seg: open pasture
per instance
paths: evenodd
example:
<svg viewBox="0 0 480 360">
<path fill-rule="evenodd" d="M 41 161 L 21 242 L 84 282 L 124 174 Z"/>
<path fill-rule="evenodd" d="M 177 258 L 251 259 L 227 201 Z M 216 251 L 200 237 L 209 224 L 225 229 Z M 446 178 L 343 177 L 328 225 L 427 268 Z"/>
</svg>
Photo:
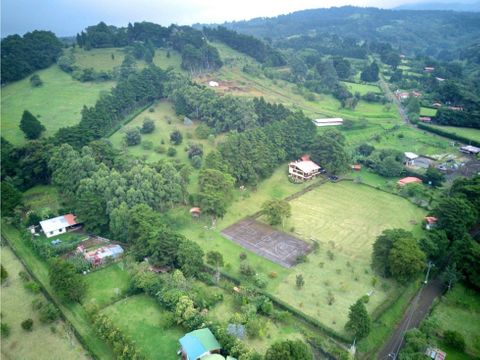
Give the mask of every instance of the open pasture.
<svg viewBox="0 0 480 360">
<path fill-rule="evenodd" d="M 420 109 L 420 116 L 424 116 L 431 117 L 435 116 L 437 112 L 437 109 L 434 108 L 422 107 Z"/>
<path fill-rule="evenodd" d="M 73 79 L 70 75 L 62 71 L 56 64 L 47 69 L 36 72 L 45 84 L 36 88 L 32 87 L 28 78 L 9 84 L 2 88 L 1 101 L 1 128 L 2 136 L 15 145 L 22 145 L 25 141 L 24 135 L 19 126 L 23 111 L 28 109 L 46 127 L 45 135 L 52 135 L 60 128 L 77 124 L 81 118 L 81 111 L 84 105 L 93 106 L 101 92 L 110 90 L 114 83 L 108 82 L 94 83 L 90 82 L 82 83 Z"/>
<path fill-rule="evenodd" d="M 373 93 L 382 94 L 381 90 L 378 86 L 370 84 L 363 84 L 343 81 L 340 83 L 344 84 L 351 93 L 354 94 L 358 92 L 360 95 L 364 95 L 370 92 Z"/>
<path fill-rule="evenodd" d="M 288 268 L 295 265 L 297 257 L 307 254 L 312 247 L 303 241 L 285 233 L 280 232 L 269 226 L 256 221 L 252 219 L 246 219 L 232 225 L 222 231 L 222 234 L 229 239 L 239 244 L 243 247 L 257 254 Z"/>
<path fill-rule="evenodd" d="M 347 320 L 349 306 L 362 296 L 371 292 L 370 300 L 366 307 L 370 313 L 389 297 L 394 282 L 377 278 L 370 268 L 372 245 L 376 238 L 384 229 L 395 228 L 402 228 L 419 232 L 424 211 L 402 198 L 366 186 L 349 182 L 334 183 L 327 183 L 291 201 L 292 215 L 286 222 L 285 228 L 294 235 L 309 242 L 317 241 L 319 247 L 308 256 L 308 262 L 297 265 L 289 273 L 272 291 L 273 294 L 305 313 L 315 318 L 339 333 L 344 334 L 344 326 Z M 305 280 L 305 286 L 298 290 L 295 285 L 296 277 L 301 273 Z"/>
<path fill-rule="evenodd" d="M 461 127 L 448 126 L 438 125 L 429 125 L 429 126 L 454 134 L 470 139 L 480 142 L 480 129 Z"/>
<path fill-rule="evenodd" d="M 66 324 L 58 319 L 54 324 L 42 324 L 39 320 L 38 312 L 33 310 L 32 303 L 35 299 L 46 301 L 42 294 L 34 294 L 24 288 L 23 281 L 18 274 L 25 269 L 9 247 L 1 246 L 1 262 L 9 274 L 8 278 L 1 288 L 1 301 L 2 323 L 8 324 L 11 330 L 9 337 L 1 337 L 1 358 L 8 360 L 12 359 L 37 360 L 84 359 L 89 358 L 84 350 Z M 20 323 L 29 318 L 34 320 L 32 331 L 28 332 L 21 328 Z"/>
<path fill-rule="evenodd" d="M 126 335 L 137 344 L 139 351 L 148 359 L 177 360 L 178 356 L 176 354 L 179 347 L 178 339 L 184 335 L 185 331 L 174 325 L 169 314 L 166 310 L 162 309 L 155 299 L 146 295 L 136 295 L 119 301 L 108 307 L 102 310 L 102 313 L 109 317 L 118 328 Z"/>
</svg>

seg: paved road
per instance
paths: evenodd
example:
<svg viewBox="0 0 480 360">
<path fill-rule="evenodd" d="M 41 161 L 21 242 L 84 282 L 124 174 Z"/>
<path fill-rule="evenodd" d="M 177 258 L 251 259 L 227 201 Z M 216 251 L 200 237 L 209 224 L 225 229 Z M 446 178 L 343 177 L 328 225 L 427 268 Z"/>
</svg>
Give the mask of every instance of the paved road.
<svg viewBox="0 0 480 360">
<path fill-rule="evenodd" d="M 398 112 L 400 116 L 405 123 L 405 124 L 410 125 L 410 121 L 401 103 L 398 99 L 392 92 L 390 88 L 386 82 L 382 74 L 380 74 L 379 83 L 379 84 L 387 98 L 395 104 Z"/>
<path fill-rule="evenodd" d="M 444 288 L 442 282 L 438 279 L 430 281 L 427 285 L 423 285 L 407 309 L 402 320 L 398 325 L 394 333 L 379 354 L 377 358 L 379 360 L 396 359 L 403 344 L 404 335 L 407 330 L 417 327 L 428 313 L 436 297 L 440 296 L 443 292 Z"/>
</svg>

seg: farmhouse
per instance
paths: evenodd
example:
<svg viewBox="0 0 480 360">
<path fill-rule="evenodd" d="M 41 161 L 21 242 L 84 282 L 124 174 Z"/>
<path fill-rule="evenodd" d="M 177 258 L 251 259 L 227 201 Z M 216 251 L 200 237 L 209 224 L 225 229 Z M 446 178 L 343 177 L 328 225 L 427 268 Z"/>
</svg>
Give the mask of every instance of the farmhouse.
<svg viewBox="0 0 480 360">
<path fill-rule="evenodd" d="M 312 161 L 310 159 L 308 155 L 304 155 L 299 160 L 289 163 L 289 176 L 296 179 L 305 180 L 309 180 L 314 178 L 320 174 L 321 167 Z"/>
<path fill-rule="evenodd" d="M 209 328 L 203 328 L 188 333 L 181 338 L 179 340 L 181 347 L 180 352 L 182 356 L 182 360 L 201 360 L 216 359 L 210 355 L 220 353 L 221 347 Z"/>
<path fill-rule="evenodd" d="M 406 177 L 404 178 L 399 180 L 397 183 L 398 186 L 403 186 L 412 183 L 422 183 L 422 180 L 416 177 Z"/>
<path fill-rule="evenodd" d="M 79 224 L 78 224 L 76 220 L 76 216 L 72 214 L 68 214 L 56 217 L 48 220 L 40 221 L 40 225 L 44 233 L 47 238 L 55 236 L 77 228 Z"/>
<path fill-rule="evenodd" d="M 359 164 L 355 164 L 351 166 L 352 170 L 357 171 L 361 171 L 362 166 Z"/>
<path fill-rule="evenodd" d="M 116 259 L 120 257 L 124 252 L 123 248 L 119 245 L 107 245 L 91 251 L 88 251 L 81 245 L 77 247 L 77 252 L 83 253 L 84 258 L 94 266 L 98 266 L 102 264 L 106 261 L 110 259 Z"/>
<path fill-rule="evenodd" d="M 409 92 L 397 90 L 395 93 L 395 96 L 400 100 L 404 100 L 408 99 L 410 95 Z"/>
<path fill-rule="evenodd" d="M 189 211 L 191 215 L 193 218 L 197 218 L 200 217 L 201 213 L 201 209 L 198 207 L 192 207 Z"/>
<path fill-rule="evenodd" d="M 422 95 L 422 93 L 415 91 L 413 91 L 412 94 L 414 97 L 421 97 Z"/>
<path fill-rule="evenodd" d="M 328 118 L 324 119 L 314 119 L 313 122 L 316 126 L 320 127 L 325 126 L 334 126 L 343 125 L 343 119 L 341 118 Z"/>
<path fill-rule="evenodd" d="M 430 123 L 431 121 L 431 117 L 424 116 L 420 116 L 419 119 L 419 121 L 426 123 Z"/>
<path fill-rule="evenodd" d="M 428 347 L 425 353 L 425 354 L 429 359 L 436 360 L 443 360 L 445 359 L 447 354 L 441 350 L 434 348 Z"/>
<path fill-rule="evenodd" d="M 424 218 L 426 222 L 425 228 L 428 230 L 430 230 L 436 227 L 438 218 L 431 216 L 427 216 Z"/>
<path fill-rule="evenodd" d="M 429 73 L 434 71 L 436 69 L 433 67 L 424 67 L 424 71 L 426 72 L 430 72 Z"/>
<path fill-rule="evenodd" d="M 414 166 L 415 162 L 415 160 L 419 157 L 417 154 L 410 152 L 405 152 L 404 154 L 405 158 L 404 163 L 408 166 Z"/>
<path fill-rule="evenodd" d="M 473 155 L 476 155 L 480 153 L 480 148 L 474 146 L 468 145 L 467 146 L 463 146 L 460 148 L 460 152 Z"/>
<path fill-rule="evenodd" d="M 442 107 L 442 104 L 440 102 L 436 102 L 432 104 L 433 107 L 438 108 Z"/>
</svg>

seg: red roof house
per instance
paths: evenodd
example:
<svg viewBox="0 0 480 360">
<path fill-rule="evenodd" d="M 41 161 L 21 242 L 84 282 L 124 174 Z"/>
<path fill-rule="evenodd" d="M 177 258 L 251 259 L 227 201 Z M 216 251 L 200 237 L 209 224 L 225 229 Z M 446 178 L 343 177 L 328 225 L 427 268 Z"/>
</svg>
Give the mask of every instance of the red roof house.
<svg viewBox="0 0 480 360">
<path fill-rule="evenodd" d="M 352 169 L 355 171 L 360 171 L 361 169 L 361 165 L 359 164 L 354 164 L 353 166 L 352 164 Z"/>
<path fill-rule="evenodd" d="M 433 229 L 436 226 L 438 218 L 431 216 L 427 216 L 424 218 L 426 222 L 426 229 L 429 230 Z"/>
<path fill-rule="evenodd" d="M 431 117 L 424 116 L 420 116 L 422 117 L 419 117 L 419 121 L 426 122 L 431 122 Z"/>
<path fill-rule="evenodd" d="M 400 179 L 397 183 L 397 185 L 402 186 L 412 183 L 422 183 L 422 180 L 416 177 L 406 177 L 402 179 Z"/>
</svg>

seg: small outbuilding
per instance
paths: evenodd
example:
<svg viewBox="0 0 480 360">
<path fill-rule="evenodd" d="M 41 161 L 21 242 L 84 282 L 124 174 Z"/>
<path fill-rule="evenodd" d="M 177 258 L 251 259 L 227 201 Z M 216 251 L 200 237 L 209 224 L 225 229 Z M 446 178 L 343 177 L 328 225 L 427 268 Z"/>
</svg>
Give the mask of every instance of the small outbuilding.
<svg viewBox="0 0 480 360">
<path fill-rule="evenodd" d="M 410 166 L 414 166 L 415 162 L 415 161 L 419 156 L 416 154 L 412 152 L 404 152 L 405 159 L 404 161 L 405 165 Z"/>
<path fill-rule="evenodd" d="M 122 256 L 124 252 L 123 248 L 117 244 L 107 245 L 94 250 L 88 251 L 81 245 L 77 247 L 77 252 L 83 253 L 83 255 L 86 261 L 90 262 L 93 266 L 97 266 L 101 265 L 106 261 L 111 259 L 112 260 L 116 259 Z"/>
<path fill-rule="evenodd" d="M 415 183 L 422 183 L 422 180 L 416 177 L 406 177 L 402 179 L 401 178 L 398 182 L 397 180 L 397 185 L 400 186 L 404 186 L 408 184 Z"/>
<path fill-rule="evenodd" d="M 219 85 L 219 83 L 215 81 L 209 81 L 209 86 L 212 87 L 218 87 Z"/>
<path fill-rule="evenodd" d="M 357 171 L 361 171 L 362 167 L 360 164 L 355 164 L 351 166 L 352 170 Z"/>
<path fill-rule="evenodd" d="M 199 207 L 192 207 L 189 211 L 191 215 L 193 218 L 197 218 L 200 217 L 201 213 L 201 208 Z"/>
<path fill-rule="evenodd" d="M 430 123 L 432 121 L 431 117 L 424 116 L 420 116 L 419 119 L 419 121 L 426 123 Z"/>
<path fill-rule="evenodd" d="M 311 121 L 318 127 L 329 126 L 336 126 L 343 125 L 343 119 L 341 118 L 327 118 L 323 119 L 315 119 Z"/>
<path fill-rule="evenodd" d="M 79 225 L 76 220 L 76 216 L 72 214 L 68 214 L 60 216 L 51 219 L 40 221 L 40 225 L 46 237 L 49 238 L 66 232 L 74 229 L 78 227 Z"/>
<path fill-rule="evenodd" d="M 463 146 L 460 148 L 460 152 L 472 155 L 476 155 L 480 153 L 480 148 L 474 146 L 468 145 L 467 146 Z"/>
<path fill-rule="evenodd" d="M 188 333 L 181 338 L 179 340 L 181 346 L 180 353 L 182 357 L 182 360 L 200 360 L 213 359 L 208 355 L 216 354 L 220 354 L 221 347 L 217 340 L 210 330 L 209 328 L 203 328 Z"/>
<path fill-rule="evenodd" d="M 429 359 L 436 360 L 445 360 L 447 354 L 443 351 L 439 349 L 431 347 L 428 347 L 425 353 L 425 354 Z"/>
</svg>

